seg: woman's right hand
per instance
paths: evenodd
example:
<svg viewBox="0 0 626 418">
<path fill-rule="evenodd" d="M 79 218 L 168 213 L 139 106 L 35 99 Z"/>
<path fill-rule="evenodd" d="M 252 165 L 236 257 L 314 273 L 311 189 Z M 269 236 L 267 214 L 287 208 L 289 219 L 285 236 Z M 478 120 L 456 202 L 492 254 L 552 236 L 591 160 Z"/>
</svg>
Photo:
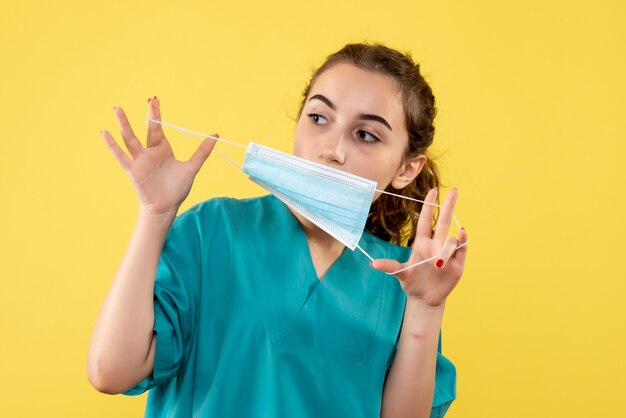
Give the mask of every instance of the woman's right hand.
<svg viewBox="0 0 626 418">
<path fill-rule="evenodd" d="M 189 160 L 185 162 L 176 160 L 171 147 L 163 132 L 161 124 L 150 121 L 148 123 L 147 143 L 145 149 L 134 133 L 122 108 L 116 107 L 114 113 L 120 127 L 122 137 L 132 159 L 123 151 L 109 132 L 105 130 L 101 133 L 115 158 L 130 177 L 140 202 L 140 210 L 146 214 L 175 216 L 180 206 L 189 193 L 194 179 L 197 173 L 210 154 L 215 144 L 215 139 L 207 138 L 202 142 Z M 158 98 L 149 99 L 149 109 L 148 116 L 152 119 L 160 121 L 161 117 Z"/>
</svg>

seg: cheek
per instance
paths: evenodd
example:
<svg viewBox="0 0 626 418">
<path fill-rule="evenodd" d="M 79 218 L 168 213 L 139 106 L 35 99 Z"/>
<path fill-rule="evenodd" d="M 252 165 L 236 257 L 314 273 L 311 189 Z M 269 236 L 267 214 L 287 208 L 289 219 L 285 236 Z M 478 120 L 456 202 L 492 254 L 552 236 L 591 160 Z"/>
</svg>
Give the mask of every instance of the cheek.
<svg viewBox="0 0 626 418">
<path fill-rule="evenodd" d="M 367 166 L 361 168 L 368 171 L 368 168 L 374 177 L 372 179 L 378 182 L 379 186 L 382 188 L 386 187 L 396 176 L 400 163 L 400 158 L 396 158 L 396 154 L 390 155 L 392 154 L 387 155 L 386 153 L 376 154 L 376 158 L 368 162 Z"/>
<path fill-rule="evenodd" d="M 307 151 L 306 146 L 311 141 L 306 141 L 307 137 L 306 130 L 301 121 L 299 121 L 296 127 L 294 134 L 293 154 L 299 157 L 303 157 L 303 158 L 307 155 Z"/>
<path fill-rule="evenodd" d="M 301 141 L 298 140 L 297 137 L 294 139 L 293 154 L 294 155 L 298 157 L 303 157 L 303 152 L 301 144 Z"/>
</svg>

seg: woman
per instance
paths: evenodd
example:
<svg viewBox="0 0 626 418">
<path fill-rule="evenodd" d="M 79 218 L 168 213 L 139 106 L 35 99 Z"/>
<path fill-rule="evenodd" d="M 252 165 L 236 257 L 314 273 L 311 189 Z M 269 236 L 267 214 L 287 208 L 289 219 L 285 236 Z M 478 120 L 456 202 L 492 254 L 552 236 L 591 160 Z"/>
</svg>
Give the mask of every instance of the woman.
<svg viewBox="0 0 626 418">
<path fill-rule="evenodd" d="M 330 56 L 314 75 L 305 91 L 295 132 L 294 155 L 375 181 L 380 189 L 431 203 L 426 205 L 377 192 L 360 245 L 376 260 L 370 263 L 361 253 L 346 250 L 344 245 L 272 195 L 240 200 L 221 198 L 207 200 L 176 216 L 200 168 L 210 153 L 216 141 L 206 138 L 188 162 L 176 161 L 159 123 L 150 122 L 146 149 L 135 136 L 121 108 L 114 108 L 130 158 L 106 130 L 101 133 L 114 155 L 130 177 L 141 201 L 138 221 L 125 256 L 100 313 L 89 350 L 88 377 L 99 392 L 135 395 L 151 389 L 145 416 L 321 417 L 416 417 L 443 416 L 455 396 L 455 368 L 440 352 L 440 329 L 446 299 L 462 275 L 466 253 L 467 233 L 461 228 L 457 238 L 448 236 L 458 191 L 449 192 L 433 233 L 433 208 L 439 183 L 436 167 L 425 153 L 433 140 L 435 108 L 433 93 L 409 57 L 381 45 L 353 44 Z M 149 100 L 149 118 L 160 121 L 159 99 Z M 385 275 L 435 255 L 437 259 L 391 276 Z"/>
</svg>

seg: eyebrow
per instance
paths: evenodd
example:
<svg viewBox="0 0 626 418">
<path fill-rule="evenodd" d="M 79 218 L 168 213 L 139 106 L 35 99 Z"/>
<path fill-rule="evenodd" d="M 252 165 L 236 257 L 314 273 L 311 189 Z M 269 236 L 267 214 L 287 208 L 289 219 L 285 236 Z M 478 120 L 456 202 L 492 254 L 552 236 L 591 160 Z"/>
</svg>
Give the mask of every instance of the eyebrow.
<svg viewBox="0 0 626 418">
<path fill-rule="evenodd" d="M 391 131 L 393 131 L 389 123 L 382 117 L 378 115 L 372 114 L 360 114 L 359 117 L 360 120 L 370 120 L 379 122 L 387 127 Z M 326 97 L 320 94 L 316 94 L 309 99 L 309 101 L 316 99 L 320 100 L 333 110 L 337 110 L 336 109 L 335 105 Z"/>
</svg>

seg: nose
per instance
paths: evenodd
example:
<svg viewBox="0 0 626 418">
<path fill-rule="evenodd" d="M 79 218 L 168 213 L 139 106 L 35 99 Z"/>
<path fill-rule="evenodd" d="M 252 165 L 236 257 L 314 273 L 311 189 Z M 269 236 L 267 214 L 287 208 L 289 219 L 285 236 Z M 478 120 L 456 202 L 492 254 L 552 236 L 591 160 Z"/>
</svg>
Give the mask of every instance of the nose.
<svg viewBox="0 0 626 418">
<path fill-rule="evenodd" d="M 343 146 L 344 141 L 341 135 L 330 135 L 323 143 L 320 149 L 318 157 L 323 161 L 327 163 L 336 163 L 340 165 L 344 164 L 346 156 L 345 150 Z"/>
</svg>

